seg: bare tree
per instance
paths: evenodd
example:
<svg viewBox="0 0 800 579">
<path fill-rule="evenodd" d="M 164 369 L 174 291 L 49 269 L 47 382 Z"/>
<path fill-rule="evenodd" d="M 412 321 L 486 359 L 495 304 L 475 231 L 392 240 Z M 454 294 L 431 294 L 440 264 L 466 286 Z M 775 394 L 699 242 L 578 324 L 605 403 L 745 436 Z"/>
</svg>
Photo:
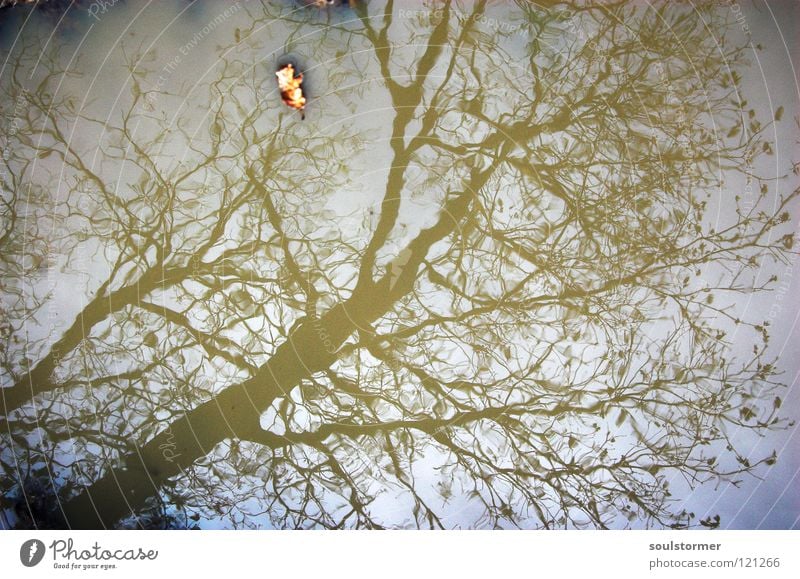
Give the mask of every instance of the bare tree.
<svg viewBox="0 0 800 579">
<path fill-rule="evenodd" d="M 64 73 L 55 57 L 35 87 L 20 76 L 4 77 L 4 91 L 24 97 L 26 117 L 13 134 L 15 156 L 4 161 L 12 180 L 4 190 L 4 277 L 21 279 L 24 253 L 10 241 L 27 233 L 18 221 L 24 187 L 63 194 L 50 202 L 60 251 L 106 277 L 87 280 L 84 307 L 71 325 L 35 345 L 36 358 L 25 362 L 21 348 L 4 348 L 4 500 L 24 524 L 78 527 L 183 525 L 218 517 L 234 526 L 321 527 L 582 527 L 716 525 L 674 509 L 668 478 L 677 473 L 691 485 L 739 478 L 778 458 L 745 456 L 731 433 L 743 429 L 764 432 L 786 425 L 765 323 L 733 314 L 737 295 L 766 290 L 778 280 L 757 281 L 759 268 L 794 254 L 788 214 L 797 192 L 778 199 L 751 168 L 772 150 L 762 112 L 748 109 L 739 82 L 747 55 L 742 47 L 718 43 L 730 24 L 716 7 L 555 4 L 547 10 L 521 1 L 501 24 L 487 3 L 447 4 L 436 12 L 399 9 L 391 2 L 322 13 L 279 5 L 248 6 L 250 23 L 221 54 L 203 99 L 158 89 L 147 53 L 131 58 L 128 95 L 107 118 L 93 116 L 55 88 Z M 305 122 L 279 104 L 272 74 L 259 60 L 266 24 L 278 18 L 290 28 L 288 43 L 299 53 L 336 56 L 306 71 L 319 90 Z M 352 188 L 382 138 L 388 144 L 383 187 L 360 193 L 375 202 L 354 217 L 332 211 L 328 200 Z M 359 91 L 389 104 L 368 135 L 345 122 L 359 108 Z M 9 320 L 35 315 L 46 302 L 3 286 L 3 294 L 19 301 Z M 754 336 L 750 358 L 731 358 L 731 329 Z M 755 187 L 755 199 L 745 199 L 721 186 L 739 172 Z M 7 323 L 2 339 L 21 341 L 19 326 Z M 709 211 L 722 202 L 734 209 L 713 222 Z"/>
</svg>

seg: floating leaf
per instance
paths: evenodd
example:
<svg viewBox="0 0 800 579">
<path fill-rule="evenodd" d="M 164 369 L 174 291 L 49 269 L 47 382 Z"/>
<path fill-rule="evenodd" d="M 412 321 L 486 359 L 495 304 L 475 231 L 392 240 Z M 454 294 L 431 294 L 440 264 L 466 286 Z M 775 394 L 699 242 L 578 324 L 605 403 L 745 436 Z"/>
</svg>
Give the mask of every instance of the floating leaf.
<svg viewBox="0 0 800 579">
<path fill-rule="evenodd" d="M 286 64 L 277 71 L 276 74 L 282 100 L 288 106 L 301 112 L 301 118 L 304 119 L 304 109 L 306 102 L 306 98 L 302 89 L 303 77 L 302 73 L 295 74 L 295 70 L 293 64 Z"/>
</svg>

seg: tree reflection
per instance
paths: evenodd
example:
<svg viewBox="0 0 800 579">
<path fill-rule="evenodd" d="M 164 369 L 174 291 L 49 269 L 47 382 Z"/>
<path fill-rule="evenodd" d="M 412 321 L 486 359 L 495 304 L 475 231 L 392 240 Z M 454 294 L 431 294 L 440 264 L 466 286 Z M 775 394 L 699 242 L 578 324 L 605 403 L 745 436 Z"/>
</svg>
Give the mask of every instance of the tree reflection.
<svg viewBox="0 0 800 579">
<path fill-rule="evenodd" d="M 153 89 L 157 70 L 143 53 L 132 57 L 127 95 L 107 117 L 94 115 L 56 88 L 67 72 L 54 56 L 34 86 L 20 75 L 4 83 L 5 102 L 25 101 L 15 132 L 4 135 L 15 153 L 4 162 L 10 178 L 3 190 L 4 344 L 3 504 L 21 526 L 190 526 L 207 519 L 238 527 L 526 527 L 693 526 L 700 522 L 674 507 L 669 482 L 733 481 L 777 459 L 744 455 L 733 435 L 743 429 L 762 431 L 785 426 L 766 325 L 732 313 L 737 296 L 772 286 L 755 280 L 758 270 L 793 254 L 788 210 L 796 193 L 776 199 L 769 182 L 750 173 L 758 157 L 772 153 L 762 112 L 748 110 L 740 94 L 740 70 L 747 65 L 744 49 L 716 44 L 729 28 L 717 8 L 557 5 L 544 9 L 525 2 L 503 13 L 511 25 L 491 27 L 493 9 L 484 2 L 445 6 L 436 12 L 401 10 L 389 5 L 358 5 L 339 18 L 280 4 L 251 7 L 251 30 L 236 30 L 236 45 L 224 47 L 203 98 Z M 264 24 L 281 17 L 294 44 L 313 55 L 337 46 L 336 59 L 307 70 L 318 90 L 302 127 L 279 104 L 273 78 L 260 63 Z M 79 316 L 46 338 L 25 337 L 24 319 L 41 321 L 47 300 L 12 283 L 44 274 L 26 265 L 48 242 L 57 246 L 72 272 L 92 270 Z M 355 167 L 386 168 L 369 220 L 330 210 L 331 195 L 353 188 Z M 391 107 L 368 122 L 375 136 L 352 124 L 358 92 L 378 91 Z M 719 185 L 742 173 L 757 191 L 747 199 Z M 23 207 L 53 219 L 49 241 L 42 221 L 19 221 Z M 731 357 L 732 346 L 756 335 L 748 359 Z M 387 158 L 373 159 L 384 129 Z M 717 217 L 716 204 L 738 209 Z"/>
</svg>

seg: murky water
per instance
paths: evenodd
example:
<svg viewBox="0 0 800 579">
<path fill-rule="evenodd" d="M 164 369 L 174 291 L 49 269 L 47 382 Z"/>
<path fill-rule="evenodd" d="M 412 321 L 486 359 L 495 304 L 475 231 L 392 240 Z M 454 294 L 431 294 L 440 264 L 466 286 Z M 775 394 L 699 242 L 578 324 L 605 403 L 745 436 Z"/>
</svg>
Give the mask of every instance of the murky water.
<svg viewBox="0 0 800 579">
<path fill-rule="evenodd" d="M 791 301 L 797 208 L 793 161 L 797 95 L 782 47 L 767 38 L 777 26 L 763 14 L 719 6 L 650 8 L 634 3 L 619 8 L 456 3 L 432 10 L 413 3 L 316 7 L 290 2 L 125 2 L 3 9 L 2 128 L 2 416 L 3 523 L 4 527 L 465 528 L 795 526 L 799 507 L 783 494 L 799 461 L 792 441 L 798 352 L 790 346 L 797 309 Z M 281 101 L 275 71 L 290 61 L 303 76 L 304 118 Z M 758 34 L 768 46 L 759 54 L 749 43 Z"/>
</svg>

